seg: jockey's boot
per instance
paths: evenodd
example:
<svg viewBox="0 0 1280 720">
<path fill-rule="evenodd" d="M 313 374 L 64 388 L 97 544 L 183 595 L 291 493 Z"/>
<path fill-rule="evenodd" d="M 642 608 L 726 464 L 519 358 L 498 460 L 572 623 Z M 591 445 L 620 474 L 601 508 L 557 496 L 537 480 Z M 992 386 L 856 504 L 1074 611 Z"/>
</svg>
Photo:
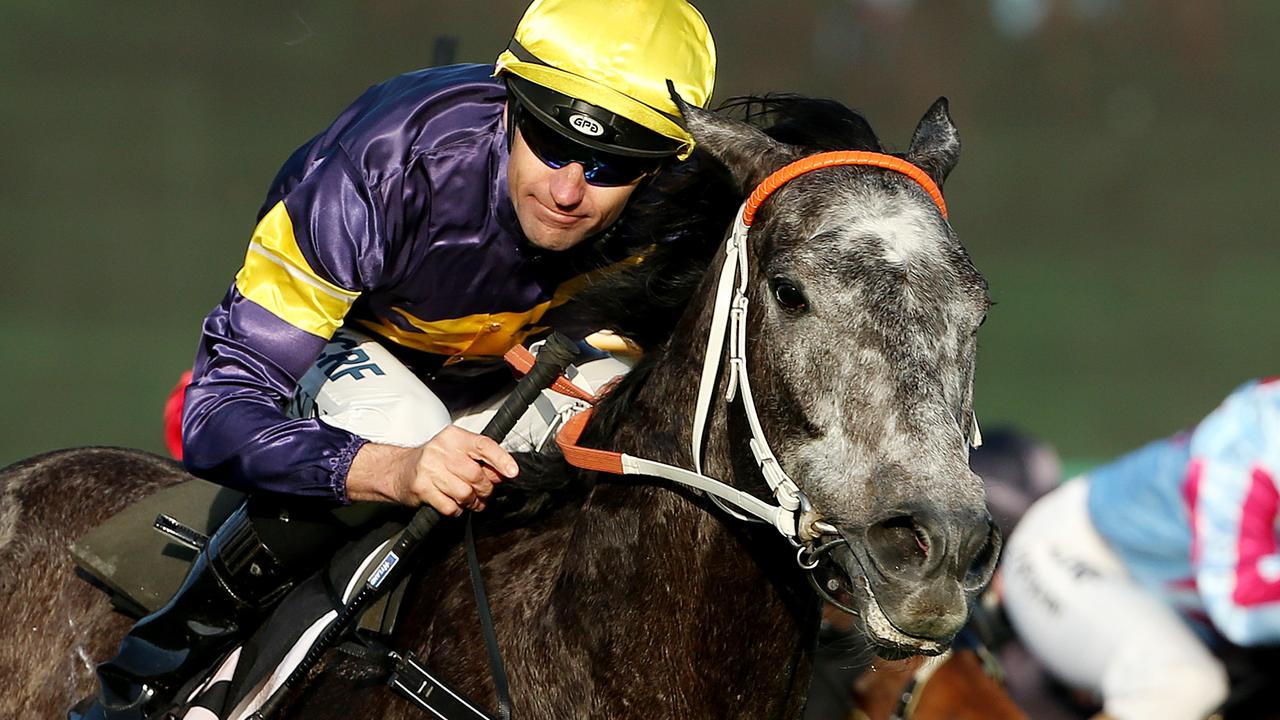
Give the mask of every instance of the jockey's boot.
<svg viewBox="0 0 1280 720">
<path fill-rule="evenodd" d="M 163 608 L 137 622 L 121 642 L 116 657 L 97 666 L 101 694 L 84 710 L 71 710 L 69 720 L 148 720 L 171 706 L 180 687 L 216 660 L 218 656 L 254 628 L 291 586 L 292 576 L 262 542 L 243 505 L 213 534 L 204 550 L 200 553 L 179 590 Z"/>
</svg>

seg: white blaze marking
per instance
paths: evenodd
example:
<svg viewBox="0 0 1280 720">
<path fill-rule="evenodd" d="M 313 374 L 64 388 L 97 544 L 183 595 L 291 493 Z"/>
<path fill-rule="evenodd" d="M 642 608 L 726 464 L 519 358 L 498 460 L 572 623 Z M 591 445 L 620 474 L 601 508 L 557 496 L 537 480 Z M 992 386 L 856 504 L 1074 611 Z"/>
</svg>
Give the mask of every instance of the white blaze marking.
<svg viewBox="0 0 1280 720">
<path fill-rule="evenodd" d="M 934 244 L 934 234 L 931 230 L 927 215 L 922 209 L 912 206 L 906 206 L 900 208 L 894 213 L 866 219 L 858 223 L 857 230 L 860 234 L 868 234 L 880 238 L 884 245 L 884 257 L 886 261 L 897 264 L 905 263 L 912 257 L 921 253 L 927 253 Z"/>
</svg>

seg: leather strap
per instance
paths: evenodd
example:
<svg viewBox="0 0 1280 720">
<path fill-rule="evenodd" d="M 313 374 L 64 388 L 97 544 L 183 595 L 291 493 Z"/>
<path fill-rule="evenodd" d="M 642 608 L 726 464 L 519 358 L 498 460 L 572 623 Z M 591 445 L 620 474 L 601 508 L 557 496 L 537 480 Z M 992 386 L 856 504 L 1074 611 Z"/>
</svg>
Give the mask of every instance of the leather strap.
<svg viewBox="0 0 1280 720">
<path fill-rule="evenodd" d="M 499 707 L 500 720 L 511 720 L 512 712 L 508 678 L 502 661 L 479 562 L 476 550 L 473 527 L 473 513 L 468 512 L 466 517 L 465 538 L 466 550 L 473 593 L 475 597 L 479 619 L 487 651 Z"/>
<path fill-rule="evenodd" d="M 504 356 L 505 361 L 522 374 L 528 374 L 535 362 L 535 357 L 528 349 L 521 345 L 514 345 Z M 585 402 L 593 405 L 599 400 L 596 396 L 591 394 L 561 375 L 553 381 L 551 388 L 559 393 Z"/>
<path fill-rule="evenodd" d="M 759 184 L 745 202 L 743 218 L 748 226 L 752 224 L 755 213 L 763 202 L 782 185 L 800 175 L 823 168 L 849 165 L 870 166 L 899 173 L 913 180 L 931 197 L 944 219 L 948 219 L 948 210 L 940 188 L 921 168 L 903 159 L 882 153 L 867 151 L 833 151 L 811 155 L 791 163 L 776 171 Z"/>
</svg>

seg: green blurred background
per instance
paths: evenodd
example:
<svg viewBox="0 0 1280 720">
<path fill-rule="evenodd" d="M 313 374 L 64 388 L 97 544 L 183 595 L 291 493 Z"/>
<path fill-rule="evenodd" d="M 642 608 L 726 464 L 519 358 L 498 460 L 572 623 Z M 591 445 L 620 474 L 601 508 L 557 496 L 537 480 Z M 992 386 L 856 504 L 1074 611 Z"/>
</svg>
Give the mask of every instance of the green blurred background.
<svg viewBox="0 0 1280 720">
<path fill-rule="evenodd" d="M 1075 465 L 1101 459 L 1193 422 L 1245 377 L 1278 372 L 1280 300 L 1276 184 L 1280 2 L 1204 0 L 708 0 L 698 3 L 715 32 L 721 64 L 716 98 L 778 89 L 837 98 L 866 113 L 885 140 L 901 148 L 932 99 L 947 94 L 965 143 L 962 161 L 946 187 L 955 226 L 989 279 L 996 304 L 981 336 L 977 407 L 985 426 L 1015 424 L 1054 444 Z M 525 1 L 99 2 L 9 0 L 0 7 L 0 377 L 4 382 L 0 464 L 58 447 L 95 443 L 162 449 L 160 413 L 166 393 L 192 358 L 200 320 L 221 296 L 239 265 L 261 197 L 280 163 L 371 83 L 432 62 L 440 35 L 456 38 L 456 60 L 489 62 L 505 44 Z"/>
</svg>

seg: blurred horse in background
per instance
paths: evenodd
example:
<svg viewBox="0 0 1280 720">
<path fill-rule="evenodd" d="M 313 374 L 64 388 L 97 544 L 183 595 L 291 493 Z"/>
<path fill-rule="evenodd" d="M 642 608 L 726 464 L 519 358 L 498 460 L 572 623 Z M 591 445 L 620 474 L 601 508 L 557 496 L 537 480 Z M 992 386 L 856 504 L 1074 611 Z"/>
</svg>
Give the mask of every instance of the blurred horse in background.
<svg viewBox="0 0 1280 720">
<path fill-rule="evenodd" d="M 988 643 L 997 639 L 985 637 L 985 621 L 970 624 L 958 635 L 951 648 L 942 655 L 891 660 L 875 657 L 851 632 L 853 618 L 833 608 L 827 608 L 824 614 L 824 629 L 805 720 L 1026 720 L 1029 716 L 1015 704 L 1003 684 L 1003 669 Z"/>
<path fill-rule="evenodd" d="M 1025 720 L 1029 717 L 1014 704 L 997 679 L 989 674 L 981 657 L 975 650 L 957 649 L 933 658 L 916 657 L 907 660 L 878 662 L 855 682 L 853 690 L 855 709 L 849 720 Z"/>
</svg>

